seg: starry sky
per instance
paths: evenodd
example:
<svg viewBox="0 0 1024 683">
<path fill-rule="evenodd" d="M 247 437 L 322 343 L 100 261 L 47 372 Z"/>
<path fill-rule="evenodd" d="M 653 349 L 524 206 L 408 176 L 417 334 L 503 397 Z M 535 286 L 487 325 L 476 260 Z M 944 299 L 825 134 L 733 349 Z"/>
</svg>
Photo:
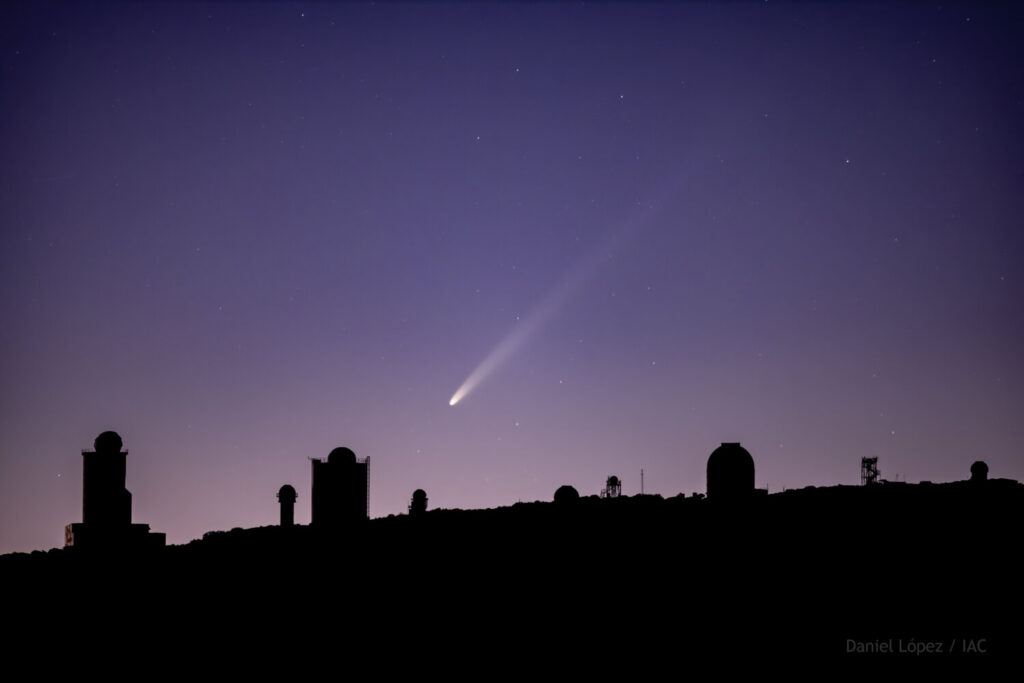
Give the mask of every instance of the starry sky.
<svg viewBox="0 0 1024 683">
<path fill-rule="evenodd" d="M 0 553 L 59 547 L 65 523 L 81 520 L 81 453 L 103 429 L 118 430 L 125 442 L 134 518 L 181 544 L 212 530 L 277 523 L 276 489 L 288 482 L 299 491 L 295 521 L 308 524 L 312 459 L 342 444 L 371 459 L 371 517 L 405 512 L 413 489 L 426 489 L 432 507 L 490 507 L 550 498 L 562 483 L 594 495 L 614 473 L 626 494 L 647 493 L 704 492 L 706 456 L 722 441 L 740 441 L 753 455 L 760 489 L 859 483 L 860 457 L 876 455 L 884 479 L 963 480 L 973 459 L 986 459 L 992 476 L 1024 480 L 1024 274 L 1022 267 L 1024 64 L 1018 57 L 1024 14 L 1019 3 L 344 3 L 116 3 L 3 3 L 0 22 Z M 490 356 L 484 377 L 454 406 L 448 404 L 463 382 Z"/>
</svg>

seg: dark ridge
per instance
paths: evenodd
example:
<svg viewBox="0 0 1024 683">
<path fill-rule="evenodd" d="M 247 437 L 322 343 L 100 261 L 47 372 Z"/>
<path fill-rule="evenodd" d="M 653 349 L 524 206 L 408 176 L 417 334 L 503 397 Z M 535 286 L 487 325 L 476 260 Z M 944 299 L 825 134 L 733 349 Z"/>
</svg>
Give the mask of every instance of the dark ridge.
<svg viewBox="0 0 1024 683">
<path fill-rule="evenodd" d="M 10 585 L 22 587 L 8 613 L 33 632 L 88 615 L 121 615 L 116 637 L 137 645 L 181 646 L 184 638 L 213 639 L 225 650 L 260 643 L 311 650 L 341 641 L 361 652 L 439 667 L 455 642 L 460 656 L 446 665 L 461 670 L 512 658 L 514 666 L 551 661 L 575 671 L 598 665 L 604 651 L 624 666 L 635 656 L 662 666 L 687 655 L 868 662 L 912 659 L 910 652 L 860 652 L 857 647 L 917 647 L 922 643 L 943 643 L 949 658 L 990 661 L 1019 652 L 1021 594 L 1017 558 L 1024 487 L 1013 480 L 993 479 L 949 483 L 816 487 L 717 501 L 699 496 L 580 497 L 569 504 L 537 502 L 484 510 L 433 509 L 338 526 L 265 527 L 208 533 L 190 544 L 112 555 L 73 549 L 0 556 L 0 571 Z M 77 632 L 78 645 L 108 640 L 112 632 Z M 948 652 L 954 643 L 984 643 L 985 652 Z"/>
</svg>

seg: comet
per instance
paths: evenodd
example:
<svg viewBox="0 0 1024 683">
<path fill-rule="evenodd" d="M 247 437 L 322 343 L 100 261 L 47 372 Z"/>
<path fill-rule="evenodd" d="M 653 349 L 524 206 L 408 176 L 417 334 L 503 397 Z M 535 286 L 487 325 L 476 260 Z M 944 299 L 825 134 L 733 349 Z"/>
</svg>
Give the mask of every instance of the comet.
<svg viewBox="0 0 1024 683">
<path fill-rule="evenodd" d="M 586 271 L 578 269 L 547 295 L 532 313 L 506 336 L 475 368 L 451 397 L 449 405 L 453 407 L 491 375 L 532 338 L 572 296 L 583 282 Z"/>
<path fill-rule="evenodd" d="M 620 229 L 609 234 L 590 250 L 572 270 L 545 296 L 531 313 L 511 330 L 473 370 L 458 388 L 449 400 L 449 406 L 456 406 L 503 365 L 545 327 L 548 322 L 574 297 L 584 284 L 590 281 L 605 263 L 609 262 L 624 241 L 650 222 L 661 202 L 654 204 L 641 205 L 641 209 Z M 667 198 L 668 191 L 678 188 L 681 178 L 674 183 L 670 183 L 657 195 L 660 199 Z"/>
</svg>

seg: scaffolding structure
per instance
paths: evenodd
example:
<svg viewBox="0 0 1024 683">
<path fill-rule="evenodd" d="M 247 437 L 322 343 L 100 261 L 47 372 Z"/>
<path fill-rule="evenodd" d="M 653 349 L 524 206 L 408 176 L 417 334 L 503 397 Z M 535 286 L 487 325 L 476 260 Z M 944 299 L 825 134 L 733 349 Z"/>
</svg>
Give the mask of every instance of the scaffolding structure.
<svg viewBox="0 0 1024 683">
<path fill-rule="evenodd" d="M 606 486 L 600 493 L 601 498 L 618 498 L 621 494 L 621 482 L 617 476 L 613 475 L 607 478 L 606 482 Z"/>
<path fill-rule="evenodd" d="M 867 486 L 875 484 L 879 482 L 879 472 L 877 464 L 879 458 L 875 457 L 862 457 L 861 464 L 861 485 Z"/>
</svg>

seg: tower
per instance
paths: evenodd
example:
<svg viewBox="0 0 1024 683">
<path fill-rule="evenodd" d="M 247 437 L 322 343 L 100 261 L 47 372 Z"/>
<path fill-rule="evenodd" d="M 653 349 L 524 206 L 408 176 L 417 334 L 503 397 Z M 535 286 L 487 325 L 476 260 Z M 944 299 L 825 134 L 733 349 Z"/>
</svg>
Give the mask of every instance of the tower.
<svg viewBox="0 0 1024 683">
<path fill-rule="evenodd" d="M 280 526 L 284 528 L 292 527 L 294 524 L 294 504 L 297 498 L 297 494 L 295 490 L 291 485 L 285 484 L 279 490 L 277 497 L 280 504 Z"/>
<path fill-rule="evenodd" d="M 369 478 L 370 458 L 359 460 L 351 449 L 339 447 L 331 451 L 326 460 L 312 459 L 312 525 L 322 527 L 335 527 L 364 521 L 368 518 Z"/>
<path fill-rule="evenodd" d="M 125 549 L 145 547 L 162 547 L 165 543 L 165 534 L 149 532 L 149 525 L 131 523 L 131 493 L 125 488 L 127 451 L 122 450 L 123 444 L 121 437 L 114 431 L 105 431 L 94 440 L 94 451 L 83 450 L 83 503 L 82 522 L 69 524 L 65 528 L 65 547 Z"/>
<path fill-rule="evenodd" d="M 113 527 L 131 524 L 131 493 L 125 488 L 127 452 L 122 450 L 123 442 L 117 432 L 107 431 L 102 433 L 94 440 L 94 451 L 83 450 L 83 523 L 103 527 Z"/>
<path fill-rule="evenodd" d="M 613 475 L 607 478 L 606 482 L 606 486 L 601 492 L 601 498 L 618 498 L 621 494 L 621 482 L 617 476 Z"/>
<path fill-rule="evenodd" d="M 877 464 L 878 457 L 862 457 L 861 464 L 861 484 L 866 486 L 878 483 L 879 477 L 879 472 Z"/>
</svg>

